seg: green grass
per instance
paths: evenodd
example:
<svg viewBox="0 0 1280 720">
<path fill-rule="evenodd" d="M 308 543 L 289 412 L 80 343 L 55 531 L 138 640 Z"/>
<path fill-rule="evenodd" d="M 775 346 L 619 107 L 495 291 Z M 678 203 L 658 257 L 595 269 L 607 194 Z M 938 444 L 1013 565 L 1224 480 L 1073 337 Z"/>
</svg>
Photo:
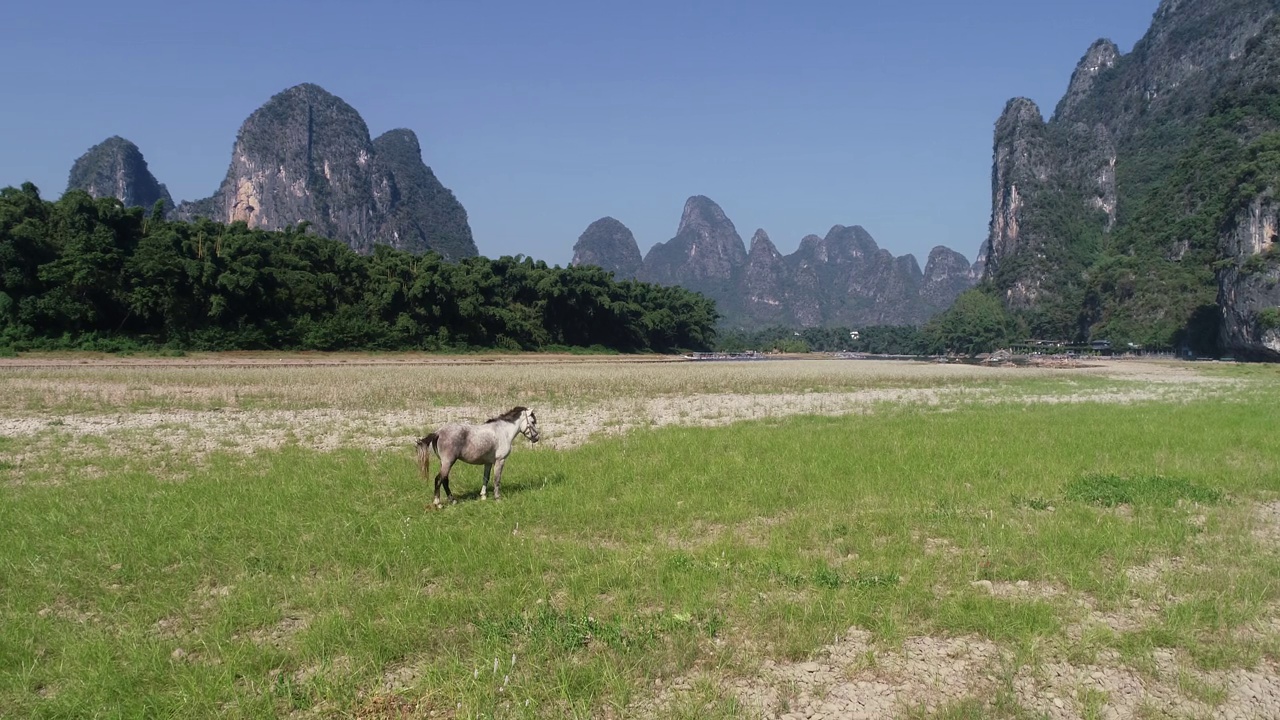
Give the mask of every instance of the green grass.
<svg viewBox="0 0 1280 720">
<path fill-rule="evenodd" d="M 1134 477 L 1124 477 L 1111 474 L 1093 474 L 1078 479 L 1069 484 L 1064 495 L 1068 499 L 1108 507 L 1126 504 L 1137 505 L 1156 504 L 1169 506 L 1183 500 L 1205 504 L 1216 504 L 1222 500 L 1223 492 L 1217 488 L 1203 486 L 1182 478 L 1168 478 L 1155 475 L 1141 475 Z"/>
<path fill-rule="evenodd" d="M 1249 503 L 1280 494 L 1274 392 L 1245 401 L 1138 405 L 982 406 L 935 414 L 918 408 L 867 416 L 761 421 L 722 428 L 646 430 L 561 453 L 519 445 L 507 466 L 502 502 L 477 502 L 479 470 L 460 466 L 453 483 L 463 502 L 439 512 L 427 510 L 431 487 L 417 478 L 410 452 L 315 451 L 292 447 L 247 458 L 224 453 L 181 468 L 182 480 L 154 470 L 155 458 L 101 456 L 91 466 L 59 462 L 54 448 L 16 483 L 0 485 L 0 716 L 184 716 L 269 717 L 312 708 L 339 715 L 391 709 L 472 717 L 581 717 L 620 714 L 651 690 L 644 678 L 675 678 L 700 668 L 751 675 L 762 657 L 800 660 L 855 624 L 888 645 L 916 635 L 975 635 L 1014 649 L 1061 645 L 1071 658 L 1087 659 L 1109 647 L 1139 666 L 1159 647 L 1185 650 L 1203 668 L 1246 667 L 1274 654 L 1275 643 L 1235 635 L 1280 601 L 1280 560 L 1250 536 Z M 1063 630 L 1078 619 L 1077 606 L 1063 599 L 993 596 L 970 583 L 1031 581 L 1090 596 L 1103 608 L 1120 608 L 1143 591 L 1124 571 L 1170 557 L 1185 558 L 1184 570 L 1166 581 L 1176 598 L 1151 625 L 1132 632 L 1094 633 L 1068 648 Z M 676 717 L 739 717 L 748 712 L 720 688 L 701 686 L 671 709 Z M 930 717 L 981 717 L 995 707 L 978 699 L 946 707 Z M 1212 702 L 1221 691 L 1186 678 L 1188 692 Z M 996 717 L 1024 716 L 1005 692 Z M 1081 712 L 1095 713 L 1105 698 L 1084 694 Z M 929 552 L 926 540 L 945 541 L 952 553 Z M 27 441 L 9 438 L 0 449 L 15 453 Z"/>
</svg>

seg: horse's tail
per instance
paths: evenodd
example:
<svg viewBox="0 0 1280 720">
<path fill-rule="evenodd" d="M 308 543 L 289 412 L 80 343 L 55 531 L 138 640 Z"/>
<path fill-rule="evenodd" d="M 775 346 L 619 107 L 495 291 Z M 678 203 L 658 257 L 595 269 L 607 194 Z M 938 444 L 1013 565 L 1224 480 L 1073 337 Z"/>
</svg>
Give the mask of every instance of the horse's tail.
<svg viewBox="0 0 1280 720">
<path fill-rule="evenodd" d="M 417 460 L 422 478 L 427 478 L 429 474 L 429 468 L 431 452 L 437 442 L 438 436 L 435 432 L 428 435 L 419 439 L 416 444 Z"/>
</svg>

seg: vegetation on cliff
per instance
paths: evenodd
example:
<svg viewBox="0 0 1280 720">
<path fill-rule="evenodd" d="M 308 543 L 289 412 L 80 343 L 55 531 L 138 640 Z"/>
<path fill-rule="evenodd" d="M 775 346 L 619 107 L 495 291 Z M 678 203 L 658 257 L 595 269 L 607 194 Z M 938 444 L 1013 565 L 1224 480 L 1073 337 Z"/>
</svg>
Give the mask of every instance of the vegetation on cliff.
<svg viewBox="0 0 1280 720">
<path fill-rule="evenodd" d="M 994 249 L 984 287 L 994 296 L 1004 298 L 1028 336 L 1071 340 L 1104 339 L 1153 347 L 1181 347 L 1201 355 L 1223 353 L 1223 292 L 1218 271 L 1227 263 L 1249 264 L 1223 243 L 1234 231 L 1242 210 L 1280 189 L 1280 40 L 1279 4 L 1273 0 L 1202 0 L 1180 4 L 1163 3 L 1150 30 L 1129 55 L 1102 63 L 1094 56 L 1108 48 L 1095 44 L 1076 71 L 1096 73 L 1065 99 L 1048 124 L 1027 123 L 1015 133 L 996 134 L 996 158 L 1014 156 L 1023 164 L 998 177 L 990 247 Z M 1009 194 L 1001 182 L 1016 185 L 1019 208 L 999 204 Z M 1020 146 L 1034 148 L 1034 154 L 1009 154 Z M 1009 216 L 1019 223 L 1010 234 Z"/>
</svg>

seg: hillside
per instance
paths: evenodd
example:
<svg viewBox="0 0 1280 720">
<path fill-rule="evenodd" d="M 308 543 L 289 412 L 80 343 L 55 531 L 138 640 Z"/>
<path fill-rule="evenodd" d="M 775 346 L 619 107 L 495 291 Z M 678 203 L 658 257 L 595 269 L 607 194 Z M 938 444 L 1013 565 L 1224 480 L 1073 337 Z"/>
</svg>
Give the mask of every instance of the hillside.
<svg viewBox="0 0 1280 720">
<path fill-rule="evenodd" d="M 824 238 L 813 234 L 802 239 L 796 252 L 783 256 L 763 229 L 755 231 L 748 250 L 732 221 L 715 202 L 704 196 L 693 196 L 686 202 L 675 237 L 654 245 L 642 259 L 632 232 L 615 219 L 605 218 L 592 224 L 575 245 L 574 265 L 595 264 L 622 278 L 635 276 L 641 280 L 698 291 L 715 300 L 726 326 L 747 330 L 768 326 L 819 327 L 881 325 L 919 325 L 948 306 L 976 280 L 967 258 L 945 247 L 934 247 L 923 272 L 913 255 L 896 256 L 879 246 L 863 227 L 835 225 Z"/>
<path fill-rule="evenodd" d="M 1275 0 L 1164 0 L 1155 13 L 1150 29 L 1127 55 L 1108 40 L 1098 40 L 1084 54 L 1051 118 L 1046 121 L 1036 105 L 1023 97 L 1011 100 L 995 126 L 992 219 L 980 259 L 985 262 L 984 287 L 1019 316 L 1031 336 L 1174 347 L 1192 354 L 1221 354 L 1275 358 L 1280 348 L 1270 319 L 1275 313 L 1277 268 L 1270 249 L 1275 240 L 1276 212 L 1272 199 L 1280 181 L 1280 163 L 1276 157 L 1280 107 L 1276 102 L 1280 3 Z"/>
<path fill-rule="evenodd" d="M 74 164 L 68 190 L 82 189 L 94 197 L 117 197 L 128 207 L 139 206 L 149 209 L 157 199 L 163 199 L 173 219 L 207 218 L 223 223 L 244 222 L 253 229 L 282 230 L 306 222 L 314 234 L 339 241 L 366 255 L 379 244 L 414 253 L 433 251 L 453 261 L 478 255 L 464 207 L 423 161 L 419 138 L 409 129 L 394 129 L 373 140 L 361 115 L 342 99 L 313 84 L 301 84 L 278 93 L 244 120 L 235 141 L 228 170 L 218 190 L 210 197 L 174 205 L 166 189 L 151 174 L 136 145 L 116 136 L 91 149 Z"/>
</svg>

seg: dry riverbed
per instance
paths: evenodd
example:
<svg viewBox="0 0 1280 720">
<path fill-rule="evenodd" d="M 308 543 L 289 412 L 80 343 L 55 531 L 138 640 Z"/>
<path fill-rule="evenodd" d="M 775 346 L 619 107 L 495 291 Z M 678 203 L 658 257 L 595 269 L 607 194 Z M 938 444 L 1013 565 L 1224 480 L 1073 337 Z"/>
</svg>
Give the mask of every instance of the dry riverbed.
<svg viewBox="0 0 1280 720">
<path fill-rule="evenodd" d="M 668 358 L 620 359 L 522 357 L 441 359 L 413 357 L 237 355 L 169 359 L 60 356 L 0 359 L 0 482 L 22 486 L 35 471 L 48 478 L 48 463 L 76 459 L 92 478 L 92 457 L 103 452 L 149 460 L 160 470 L 217 452 L 254 453 L 293 444 L 319 450 L 352 448 L 404 454 L 409 468 L 413 439 L 448 421 L 480 421 L 518 403 L 536 408 L 546 440 L 535 452 L 569 449 L 598 437 L 669 425 L 708 426 L 804 414 L 830 416 L 914 411 L 945 412 L 974 403 L 1008 404 L 1181 402 L 1210 396 L 1230 400 L 1243 390 L 1241 381 L 1188 364 L 1116 360 L 1087 361 L 1071 367 L 1002 367 L 863 360 L 799 359 L 733 363 L 670 362 Z M 1048 661 L 1029 664 L 991 641 L 976 637 L 909 637 L 898 646 L 878 646 L 864 629 L 853 627 L 802 662 L 778 662 L 763 648 L 758 672 L 748 678 L 705 669 L 655 686 L 628 709 L 628 715 L 663 717 L 707 682 L 727 690 L 750 714 L 786 718 L 882 718 L 913 712 L 927 717 L 950 704 L 1007 691 L 1020 707 L 1048 718 L 1280 718 L 1280 668 L 1265 658 L 1252 669 L 1205 671 L 1174 651 L 1157 650 L 1152 668 L 1134 669 L 1110 649 L 1082 658 L 1044 648 Z M 994 596 L 1032 598 L 1074 609 L 1067 640 L 1152 626 L 1171 601 L 1165 579 L 1185 569 L 1170 561 L 1127 571 L 1149 601 L 1103 611 L 1092 597 L 1053 584 L 975 582 L 974 589 Z M 1255 507 L 1253 535 L 1280 553 L 1280 503 Z M 1252 631 L 1261 642 L 1280 639 L 1279 609 Z M 952 552 L 944 540 L 916 538 L 931 554 Z"/>
</svg>

